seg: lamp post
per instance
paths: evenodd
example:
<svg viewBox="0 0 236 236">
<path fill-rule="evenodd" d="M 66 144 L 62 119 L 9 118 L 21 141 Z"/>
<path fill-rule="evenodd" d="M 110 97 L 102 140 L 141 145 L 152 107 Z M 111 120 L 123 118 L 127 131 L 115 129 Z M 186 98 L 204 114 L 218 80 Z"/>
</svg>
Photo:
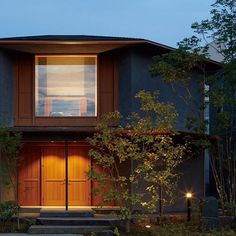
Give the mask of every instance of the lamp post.
<svg viewBox="0 0 236 236">
<path fill-rule="evenodd" d="M 192 193 L 188 192 L 186 193 L 187 205 L 187 221 L 191 221 L 191 203 Z"/>
</svg>

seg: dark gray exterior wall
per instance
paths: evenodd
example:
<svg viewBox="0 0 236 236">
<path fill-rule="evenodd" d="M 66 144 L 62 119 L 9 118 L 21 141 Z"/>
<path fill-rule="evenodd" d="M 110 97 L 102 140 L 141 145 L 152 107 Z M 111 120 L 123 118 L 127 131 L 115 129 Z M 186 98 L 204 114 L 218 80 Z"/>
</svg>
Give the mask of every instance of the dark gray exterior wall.
<svg viewBox="0 0 236 236">
<path fill-rule="evenodd" d="M 135 112 L 139 110 L 139 104 L 137 99 L 135 99 L 135 95 L 141 90 L 153 91 L 158 90 L 160 91 L 160 100 L 164 102 L 168 102 L 173 103 L 176 109 L 179 114 L 178 119 L 176 125 L 176 130 L 186 130 L 185 126 L 186 122 L 186 117 L 190 115 L 194 116 L 198 115 L 198 111 L 197 106 L 201 105 L 201 99 L 202 99 L 200 91 L 201 89 L 196 80 L 192 80 L 190 84 L 190 89 L 193 96 L 193 101 L 190 103 L 186 103 L 183 98 L 180 97 L 187 93 L 183 87 L 179 87 L 175 89 L 175 92 L 171 87 L 171 86 L 164 83 L 162 77 L 152 77 L 149 71 L 149 68 L 152 62 L 152 55 L 139 52 L 136 52 L 131 50 L 124 57 L 120 58 L 119 69 L 119 108 L 120 112 L 126 116 L 132 112 Z"/>
<path fill-rule="evenodd" d="M 13 109 L 14 111 L 14 106 L 13 102 L 14 100 L 13 89 L 14 91 L 13 80 L 14 76 L 13 75 L 13 60 L 10 54 L 7 53 L 3 51 L 0 51 L 0 102 L 0 123 L 1 123 L 9 127 L 13 126 L 14 122 L 14 114 Z"/>
<path fill-rule="evenodd" d="M 132 75 L 132 60 L 131 53 L 128 49 L 126 52 L 122 52 L 118 57 L 118 79 L 119 77 L 118 86 L 118 98 L 119 100 L 118 105 L 118 109 L 124 117 L 126 117 L 130 114 L 132 106 L 133 106 L 133 101 L 132 96 L 133 98 L 133 94 L 132 79 L 131 81 Z"/>
<path fill-rule="evenodd" d="M 179 115 L 176 125 L 176 129 L 179 130 L 186 131 L 185 125 L 186 121 L 186 116 L 191 115 L 198 115 L 198 107 L 201 103 L 201 96 L 200 89 L 201 89 L 196 80 L 192 80 L 190 89 L 195 101 L 189 104 L 184 101 L 181 97 L 185 91 L 182 87 L 179 88 L 174 91 L 169 85 L 165 84 L 161 77 L 152 77 L 149 71 L 149 68 L 152 62 L 152 56 L 130 50 L 120 57 L 119 62 L 119 111 L 125 116 L 131 113 L 139 110 L 139 102 L 134 98 L 137 92 L 141 90 L 153 91 L 158 90 L 160 91 L 160 100 L 173 103 Z M 204 198 L 204 155 L 200 153 L 199 157 L 188 160 L 179 167 L 180 178 L 176 195 L 176 202 L 172 205 L 164 209 L 166 212 L 170 211 L 178 212 L 186 210 L 186 204 L 185 193 L 189 191 L 193 192 L 196 199 Z"/>
<path fill-rule="evenodd" d="M 178 180 L 178 184 L 176 193 L 174 197 L 175 199 L 173 204 L 165 207 L 164 211 L 167 212 L 182 212 L 186 211 L 186 199 L 185 195 L 188 191 L 189 192 L 193 193 L 194 202 L 197 203 L 195 204 L 200 203 L 200 199 L 204 199 L 203 198 L 205 194 L 204 179 L 204 161 L 203 154 L 202 156 L 193 158 L 188 160 L 185 160 L 179 167 L 176 173 L 180 173 L 180 179 Z"/>
</svg>

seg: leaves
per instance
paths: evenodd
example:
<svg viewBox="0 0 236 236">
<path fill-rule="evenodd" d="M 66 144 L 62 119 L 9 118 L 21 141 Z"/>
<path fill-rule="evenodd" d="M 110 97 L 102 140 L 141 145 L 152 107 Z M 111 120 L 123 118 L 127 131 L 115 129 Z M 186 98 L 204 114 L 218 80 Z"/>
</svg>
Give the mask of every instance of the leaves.
<svg viewBox="0 0 236 236">
<path fill-rule="evenodd" d="M 154 57 L 154 62 L 151 67 L 151 71 L 154 76 L 161 76 L 165 82 L 169 84 L 174 88 L 180 85 L 185 88 L 188 93 L 189 91 L 189 96 L 181 96 L 190 104 L 196 104 L 193 110 L 195 111 L 194 115 L 186 117 L 186 128 L 194 132 L 205 133 L 207 130 L 208 122 L 203 117 L 203 113 L 207 114 L 210 110 L 210 132 L 220 136 L 216 142 L 212 142 L 210 147 L 211 157 L 211 165 L 222 207 L 224 207 L 228 201 L 232 204 L 236 204 L 235 184 L 236 186 L 236 158 L 235 139 L 236 103 L 236 0 L 216 0 L 212 6 L 209 19 L 202 20 L 201 22 L 194 22 L 191 26 L 194 32 L 193 36 L 182 40 L 178 45 L 178 49 L 169 53 Z M 202 92 L 202 105 L 198 100 L 194 100 L 194 95 L 191 94 L 190 81 L 193 80 L 193 76 L 196 71 L 199 75 L 196 81 L 203 87 L 208 84 L 210 90 Z M 209 58 L 211 50 L 221 55 L 223 59 L 221 67 L 217 66 L 213 67 L 205 59 Z M 209 147 L 209 141 L 204 138 L 192 144 L 198 145 L 201 150 Z"/>
<path fill-rule="evenodd" d="M 21 145 L 21 134 L 19 133 L 12 133 L 5 127 L 1 125 L 0 126 L 0 177 L 0 181 L 4 184 L 10 187 L 14 187 L 15 195 L 17 190 L 15 181 L 17 178 L 17 167 L 20 159 L 19 152 Z"/>
<path fill-rule="evenodd" d="M 113 126 L 114 123 L 119 124 L 122 117 L 118 112 L 106 114 L 98 125 L 94 136 L 88 140 L 91 146 L 89 154 L 93 160 L 94 165 L 92 169 L 88 174 L 89 178 L 96 182 L 97 188 L 95 193 L 102 197 L 103 204 L 113 201 L 121 208 L 120 217 L 123 219 L 129 219 L 135 207 L 140 206 L 145 207 L 145 209 L 152 212 L 156 211 L 156 205 L 160 198 L 159 193 L 161 186 L 165 192 L 165 198 L 161 199 L 166 204 L 172 202 L 178 177 L 176 172 L 176 168 L 182 161 L 182 157 L 186 149 L 185 144 L 177 144 L 174 140 L 175 134 L 173 127 L 177 114 L 172 104 L 158 101 L 160 93 L 157 91 L 153 93 L 145 91 L 141 91 L 135 96 L 140 102 L 140 111 L 132 114 L 127 119 L 127 123 L 123 126 Z M 129 190 L 132 185 L 132 192 Z"/>
</svg>

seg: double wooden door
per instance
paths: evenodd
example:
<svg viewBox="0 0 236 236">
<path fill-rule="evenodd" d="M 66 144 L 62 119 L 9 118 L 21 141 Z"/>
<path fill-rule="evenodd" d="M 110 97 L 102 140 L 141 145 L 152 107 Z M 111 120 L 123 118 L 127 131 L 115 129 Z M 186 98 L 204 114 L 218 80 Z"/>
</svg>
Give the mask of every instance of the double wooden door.
<svg viewBox="0 0 236 236">
<path fill-rule="evenodd" d="M 20 204 L 25 206 L 30 205 L 59 206 L 65 206 L 66 196 L 66 161 L 65 148 L 62 146 L 43 146 L 39 148 L 30 148 L 25 147 L 23 158 L 19 170 L 19 181 L 18 196 Z M 88 179 L 86 173 L 90 168 L 90 162 L 88 156 L 88 146 L 84 145 L 79 146 L 69 146 L 68 151 L 68 165 L 67 169 L 68 173 L 68 204 L 71 206 L 80 206 L 91 205 L 90 181 Z"/>
</svg>

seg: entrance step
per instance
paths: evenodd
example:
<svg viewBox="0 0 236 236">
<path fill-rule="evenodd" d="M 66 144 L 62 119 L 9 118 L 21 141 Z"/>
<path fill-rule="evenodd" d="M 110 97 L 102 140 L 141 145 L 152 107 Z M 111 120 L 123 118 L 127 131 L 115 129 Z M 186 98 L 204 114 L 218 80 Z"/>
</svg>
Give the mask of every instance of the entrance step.
<svg viewBox="0 0 236 236">
<path fill-rule="evenodd" d="M 97 214 L 107 214 L 105 215 L 110 214 L 120 213 L 120 208 L 118 207 L 92 207 L 92 211 L 93 209 L 96 213 Z"/>
<path fill-rule="evenodd" d="M 94 232 L 95 233 L 105 233 L 102 235 L 112 235 L 112 232 L 111 227 L 107 226 L 84 226 L 86 225 L 80 226 L 65 226 L 43 225 L 33 225 L 29 228 L 28 233 L 31 234 L 81 234 L 81 235 L 90 233 Z"/>
<path fill-rule="evenodd" d="M 99 226 L 110 226 L 115 227 L 120 225 L 120 219 L 116 217 L 72 217 L 74 218 L 68 217 L 63 218 L 59 217 L 54 217 L 56 218 L 50 217 L 51 218 L 45 217 L 41 217 L 37 218 L 37 224 L 40 225 L 64 225 L 66 226 L 73 225 L 71 226 L 76 225 Z"/>
<path fill-rule="evenodd" d="M 95 213 L 92 209 L 87 209 L 85 210 L 72 210 L 68 211 L 62 210 L 41 210 L 40 213 L 40 217 L 47 217 L 45 218 L 54 217 L 52 218 L 58 217 L 63 218 L 68 217 L 72 218 L 73 217 L 93 217 Z"/>
</svg>

